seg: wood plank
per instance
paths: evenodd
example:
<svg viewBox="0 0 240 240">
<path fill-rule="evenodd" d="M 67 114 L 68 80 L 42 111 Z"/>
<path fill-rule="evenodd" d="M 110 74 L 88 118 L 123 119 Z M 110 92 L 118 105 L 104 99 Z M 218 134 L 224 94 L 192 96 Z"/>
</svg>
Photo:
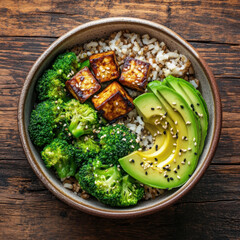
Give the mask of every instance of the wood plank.
<svg viewBox="0 0 240 240">
<path fill-rule="evenodd" d="M 150 216 L 127 220 L 116 220 L 102 219 L 85 214 L 70 207 L 55 198 L 49 191 L 45 189 L 29 167 L 26 161 L 7 161 L 1 161 L 0 168 L 1 179 L 0 186 L 0 230 L 0 239 L 3 235 L 7 239 L 57 239 L 61 236 L 62 239 L 68 239 L 70 235 L 72 239 L 117 239 L 122 238 L 127 239 L 131 239 L 133 233 L 135 238 L 146 239 L 155 239 L 171 237 L 174 239 L 198 239 L 198 235 L 203 239 L 225 239 L 226 235 L 230 239 L 236 239 L 239 230 L 240 210 L 240 190 L 238 186 L 240 166 L 210 166 L 206 173 L 195 188 L 181 200 L 174 205 L 165 210 Z M 101 220 L 101 224 L 96 223 Z"/>
<path fill-rule="evenodd" d="M 170 2 L 172 1 L 155 0 L 136 1 L 130 0 L 119 0 L 115 1 L 111 0 L 106 1 L 102 0 L 84 0 L 77 2 L 73 0 L 65 1 L 52 0 L 50 4 L 48 0 L 17 1 L 13 0 L 0 2 L 0 23 L 1 35 L 6 36 L 35 36 L 56 37 L 81 24 L 93 20 L 109 17 L 129 16 L 134 17 L 139 17 L 157 22 L 167 26 L 189 40 L 211 41 L 229 43 L 240 43 L 239 32 L 239 24 L 240 4 L 238 0 L 209 0 L 199 1 L 191 0 Z"/>
</svg>

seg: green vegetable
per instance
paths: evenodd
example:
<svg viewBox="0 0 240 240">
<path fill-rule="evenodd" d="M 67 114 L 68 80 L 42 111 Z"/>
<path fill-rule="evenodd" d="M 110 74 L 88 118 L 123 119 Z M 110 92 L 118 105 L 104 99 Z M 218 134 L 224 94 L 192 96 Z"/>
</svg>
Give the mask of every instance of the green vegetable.
<svg viewBox="0 0 240 240">
<path fill-rule="evenodd" d="M 70 176 L 74 176 L 76 172 L 76 164 L 74 160 L 74 148 L 71 144 L 70 146 L 66 141 L 59 139 L 54 139 L 50 144 L 45 147 L 41 153 L 42 158 L 48 168 L 53 167 L 57 171 L 59 178 L 64 178 Z"/>
<path fill-rule="evenodd" d="M 67 127 L 72 134 L 72 135 L 77 138 L 83 135 L 92 133 L 93 128 L 98 124 L 98 119 L 96 111 L 87 104 L 81 104 L 78 100 L 74 99 L 71 99 L 71 100 L 65 103 L 62 113 L 60 115 L 60 119 L 64 120 L 69 123 Z"/>
<path fill-rule="evenodd" d="M 80 69 L 84 69 L 82 68 L 86 67 L 90 68 L 90 62 L 91 61 L 87 60 L 83 62 L 82 61 Z"/>
<path fill-rule="evenodd" d="M 97 143 L 96 141 L 87 136 L 77 140 L 74 145 L 76 149 L 75 154 L 75 160 L 79 166 L 82 165 L 83 162 L 86 162 L 94 160 L 98 154 L 99 150 L 100 152 L 100 147 Z"/>
<path fill-rule="evenodd" d="M 135 134 L 130 132 L 130 131 L 127 127 L 123 125 L 118 124 L 116 125 L 111 125 L 103 127 L 102 128 L 98 135 L 99 140 L 100 138 L 101 150 L 99 154 L 100 158 L 103 163 L 109 164 L 113 164 L 118 165 L 118 159 L 123 157 L 136 150 L 139 148 L 139 144 L 136 141 L 136 136 Z"/>
<path fill-rule="evenodd" d="M 118 206 L 125 207 L 133 205 L 135 205 L 139 202 L 138 201 L 142 199 L 144 194 L 144 188 L 139 185 L 133 178 L 128 175 L 124 175 L 122 179 L 122 187 L 120 201 L 118 205 Z"/>
<path fill-rule="evenodd" d="M 70 78 L 69 75 L 72 71 L 75 73 L 76 73 L 80 66 L 80 64 L 78 63 L 76 54 L 73 52 L 68 52 L 59 55 L 53 64 L 53 69 L 57 71 L 57 72 L 63 79 L 67 80 Z"/>
<path fill-rule="evenodd" d="M 47 100 L 38 104 L 35 110 L 33 110 L 30 117 L 30 121 L 28 129 L 29 131 L 30 138 L 35 145 L 41 147 L 51 142 L 53 139 L 55 135 L 54 130 L 57 126 L 57 124 L 56 119 L 60 112 L 61 112 L 62 106 L 62 100 L 54 101 Z"/>
<path fill-rule="evenodd" d="M 95 160 L 88 163 L 84 165 L 76 176 L 82 188 L 96 198 L 101 202 L 108 205 L 118 207 L 123 207 L 137 204 L 138 201 L 142 198 L 144 193 L 144 189 L 137 183 L 133 179 L 128 176 L 122 176 L 119 170 L 116 165 L 112 166 L 102 164 L 102 163 L 97 157 Z"/>
<path fill-rule="evenodd" d="M 47 99 L 53 100 L 62 99 L 66 98 L 66 92 L 65 85 L 62 81 L 62 80 L 58 74 L 55 70 L 46 70 L 42 76 L 39 80 L 38 80 L 36 88 L 38 99 L 41 101 L 43 101 Z"/>
</svg>

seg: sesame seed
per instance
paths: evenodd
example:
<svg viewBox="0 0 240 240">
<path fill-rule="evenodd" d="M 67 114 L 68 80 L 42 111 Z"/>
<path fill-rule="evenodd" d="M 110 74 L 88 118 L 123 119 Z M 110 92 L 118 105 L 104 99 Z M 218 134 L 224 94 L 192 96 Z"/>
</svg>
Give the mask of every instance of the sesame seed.
<svg viewBox="0 0 240 240">
<path fill-rule="evenodd" d="M 177 178 L 180 179 L 181 177 L 177 175 Z"/>
<path fill-rule="evenodd" d="M 173 162 L 176 163 L 176 159 L 174 159 Z"/>
<path fill-rule="evenodd" d="M 181 152 L 179 152 L 179 156 L 181 156 Z"/>
<path fill-rule="evenodd" d="M 197 146 L 197 143 L 195 141 L 194 145 Z"/>
<path fill-rule="evenodd" d="M 192 164 L 190 163 L 192 162 L 188 161 L 188 165 Z"/>
<path fill-rule="evenodd" d="M 173 146 L 177 146 L 177 144 L 175 143 L 173 143 Z"/>
<path fill-rule="evenodd" d="M 131 145 L 131 148 L 135 148 L 134 145 Z"/>
<path fill-rule="evenodd" d="M 154 108 L 151 108 L 151 110 L 154 110 Z"/>
<path fill-rule="evenodd" d="M 161 106 L 157 106 L 157 109 L 160 110 L 163 108 Z"/>
<path fill-rule="evenodd" d="M 197 103 L 197 107 L 198 106 L 201 104 Z"/>
<path fill-rule="evenodd" d="M 171 104 L 175 106 L 176 104 L 176 102 L 174 102 Z"/>
<path fill-rule="evenodd" d="M 154 157 L 155 161 L 159 161 L 157 160 L 159 159 L 155 158 Z"/>
<path fill-rule="evenodd" d="M 183 161 L 180 163 L 183 165 L 185 165 L 185 162 Z"/>
<path fill-rule="evenodd" d="M 188 150 L 189 151 L 193 150 L 189 147 Z"/>
<path fill-rule="evenodd" d="M 156 152 L 158 149 L 158 145 L 155 146 Z"/>
<path fill-rule="evenodd" d="M 196 140 L 194 137 L 193 139 L 194 143 Z"/>
<path fill-rule="evenodd" d="M 188 121 L 187 120 L 186 125 L 190 125 L 191 123 L 192 122 Z"/>
<path fill-rule="evenodd" d="M 172 153 L 175 153 L 175 150 L 173 150 Z"/>
<path fill-rule="evenodd" d="M 197 155 L 196 151 L 194 154 L 195 155 Z"/>
<path fill-rule="evenodd" d="M 166 131 L 164 130 L 163 134 L 164 132 L 164 135 L 166 135 Z"/>
<path fill-rule="evenodd" d="M 184 109 L 184 106 L 182 105 L 179 106 L 183 109 Z"/>
<path fill-rule="evenodd" d="M 122 141 L 126 141 L 126 138 L 122 138 Z"/>
<path fill-rule="evenodd" d="M 146 170 L 145 175 L 148 175 L 148 172 Z"/>
</svg>

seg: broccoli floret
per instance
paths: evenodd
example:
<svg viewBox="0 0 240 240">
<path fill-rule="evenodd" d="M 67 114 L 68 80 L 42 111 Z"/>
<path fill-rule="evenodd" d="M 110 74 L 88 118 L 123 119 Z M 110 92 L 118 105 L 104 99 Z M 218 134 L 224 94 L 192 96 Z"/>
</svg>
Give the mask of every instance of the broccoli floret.
<svg viewBox="0 0 240 240">
<path fill-rule="evenodd" d="M 144 194 L 144 188 L 131 177 L 129 175 L 125 175 L 122 179 L 122 187 L 120 200 L 117 206 L 124 207 L 135 205 L 139 202 L 138 201 L 142 199 Z"/>
<path fill-rule="evenodd" d="M 61 118 L 65 119 L 68 123 L 68 128 L 72 135 L 77 138 L 83 135 L 92 133 L 93 128 L 98 124 L 98 119 L 96 111 L 87 104 L 81 104 L 78 100 L 74 99 L 71 100 L 65 103 L 63 111 L 60 115 L 60 119 Z"/>
<path fill-rule="evenodd" d="M 121 174 L 118 170 L 116 166 L 109 167 L 108 165 L 104 165 L 97 159 L 85 165 L 80 169 L 78 177 L 80 185 L 83 189 L 103 203 L 112 206 L 116 206 L 116 203 L 120 201 L 121 191 Z"/>
<path fill-rule="evenodd" d="M 119 170 L 116 165 L 112 166 L 102 164 L 102 163 L 97 157 L 96 159 L 87 163 L 81 167 L 76 177 L 79 182 L 80 186 L 87 192 L 98 199 L 102 203 L 115 207 L 124 207 L 134 205 L 136 205 L 139 200 L 141 200 L 144 194 L 144 188 L 128 175 L 122 176 Z"/>
<path fill-rule="evenodd" d="M 61 75 L 62 78 L 66 80 L 70 78 L 69 75 L 72 71 L 73 71 L 75 74 L 80 66 L 80 64 L 78 63 L 76 54 L 73 52 L 68 52 L 66 53 L 60 54 L 57 58 L 53 64 L 53 69 L 56 70 L 59 75 Z"/>
<path fill-rule="evenodd" d="M 41 101 L 43 101 L 47 99 L 53 100 L 60 99 L 65 99 L 66 97 L 66 92 L 65 85 L 60 78 L 60 77 L 55 70 L 49 70 L 45 71 L 41 78 L 40 77 L 37 83 L 36 90 L 38 95 L 38 99 Z"/>
<path fill-rule="evenodd" d="M 118 165 L 118 159 L 119 159 L 125 156 L 138 149 L 139 145 L 136 141 L 136 136 L 133 132 L 132 134 L 129 129 L 124 125 L 117 124 L 115 125 L 111 125 L 103 127 L 102 128 L 98 135 L 100 142 L 101 146 L 101 150 L 99 154 L 102 162 L 108 164 L 113 164 Z"/>
<path fill-rule="evenodd" d="M 38 104 L 35 110 L 33 110 L 30 117 L 30 121 L 28 129 L 29 131 L 30 138 L 35 145 L 41 147 L 51 142 L 55 136 L 54 129 L 57 127 L 56 120 L 57 117 L 61 111 L 62 107 L 62 100 L 54 101 L 47 100 Z"/>
<path fill-rule="evenodd" d="M 83 162 L 87 162 L 91 161 L 95 159 L 97 155 L 100 150 L 100 146 L 98 145 L 96 141 L 87 136 L 83 137 L 82 137 L 75 142 L 74 147 L 76 148 L 75 153 L 75 160 L 78 166 L 81 166 Z"/>
<path fill-rule="evenodd" d="M 66 141 L 59 139 L 54 139 L 50 144 L 45 147 L 41 153 L 42 158 L 48 168 L 53 167 L 57 171 L 59 178 L 64 178 L 70 176 L 74 176 L 76 172 L 76 164 L 74 160 L 74 148 L 71 144 L 70 146 Z"/>
</svg>

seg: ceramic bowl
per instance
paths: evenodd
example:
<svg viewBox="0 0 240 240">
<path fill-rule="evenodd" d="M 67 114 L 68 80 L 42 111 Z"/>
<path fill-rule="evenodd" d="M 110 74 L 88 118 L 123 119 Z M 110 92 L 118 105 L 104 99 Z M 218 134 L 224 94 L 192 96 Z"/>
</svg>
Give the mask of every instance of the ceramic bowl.
<svg viewBox="0 0 240 240">
<path fill-rule="evenodd" d="M 121 17 L 122 18 L 109 18 L 90 22 L 82 25 L 68 32 L 57 40 L 40 56 L 31 69 L 24 83 L 20 97 L 18 115 L 19 131 L 24 151 L 31 166 L 36 174 L 46 187 L 56 196 L 63 201 L 71 206 L 87 213 L 104 217 L 117 218 L 129 218 L 149 214 L 165 208 L 175 202 L 188 192 L 199 180 L 203 175 L 210 163 L 214 155 L 219 140 L 221 125 L 221 106 L 219 94 L 216 82 L 211 71 L 205 62 L 196 50 L 176 33 L 164 26 L 156 23 L 141 19 Z M 126 29 L 137 33 L 144 34 L 148 33 L 151 37 L 155 37 L 160 41 L 164 41 L 171 50 L 176 50 L 185 55 L 191 62 L 194 68 L 196 74 L 196 78 L 200 80 L 201 90 L 203 96 L 206 101 L 209 112 L 209 128 L 204 150 L 199 160 L 198 166 L 190 179 L 181 187 L 177 189 L 169 191 L 153 200 L 143 201 L 135 206 L 127 208 L 112 208 L 104 205 L 94 199 L 85 200 L 77 196 L 69 190 L 64 188 L 62 184 L 51 170 L 47 169 L 40 157 L 39 153 L 29 138 L 28 130 L 29 119 L 35 98 L 34 91 L 35 84 L 38 78 L 58 54 L 75 45 L 99 38 L 108 36 L 113 32 Z"/>
</svg>

